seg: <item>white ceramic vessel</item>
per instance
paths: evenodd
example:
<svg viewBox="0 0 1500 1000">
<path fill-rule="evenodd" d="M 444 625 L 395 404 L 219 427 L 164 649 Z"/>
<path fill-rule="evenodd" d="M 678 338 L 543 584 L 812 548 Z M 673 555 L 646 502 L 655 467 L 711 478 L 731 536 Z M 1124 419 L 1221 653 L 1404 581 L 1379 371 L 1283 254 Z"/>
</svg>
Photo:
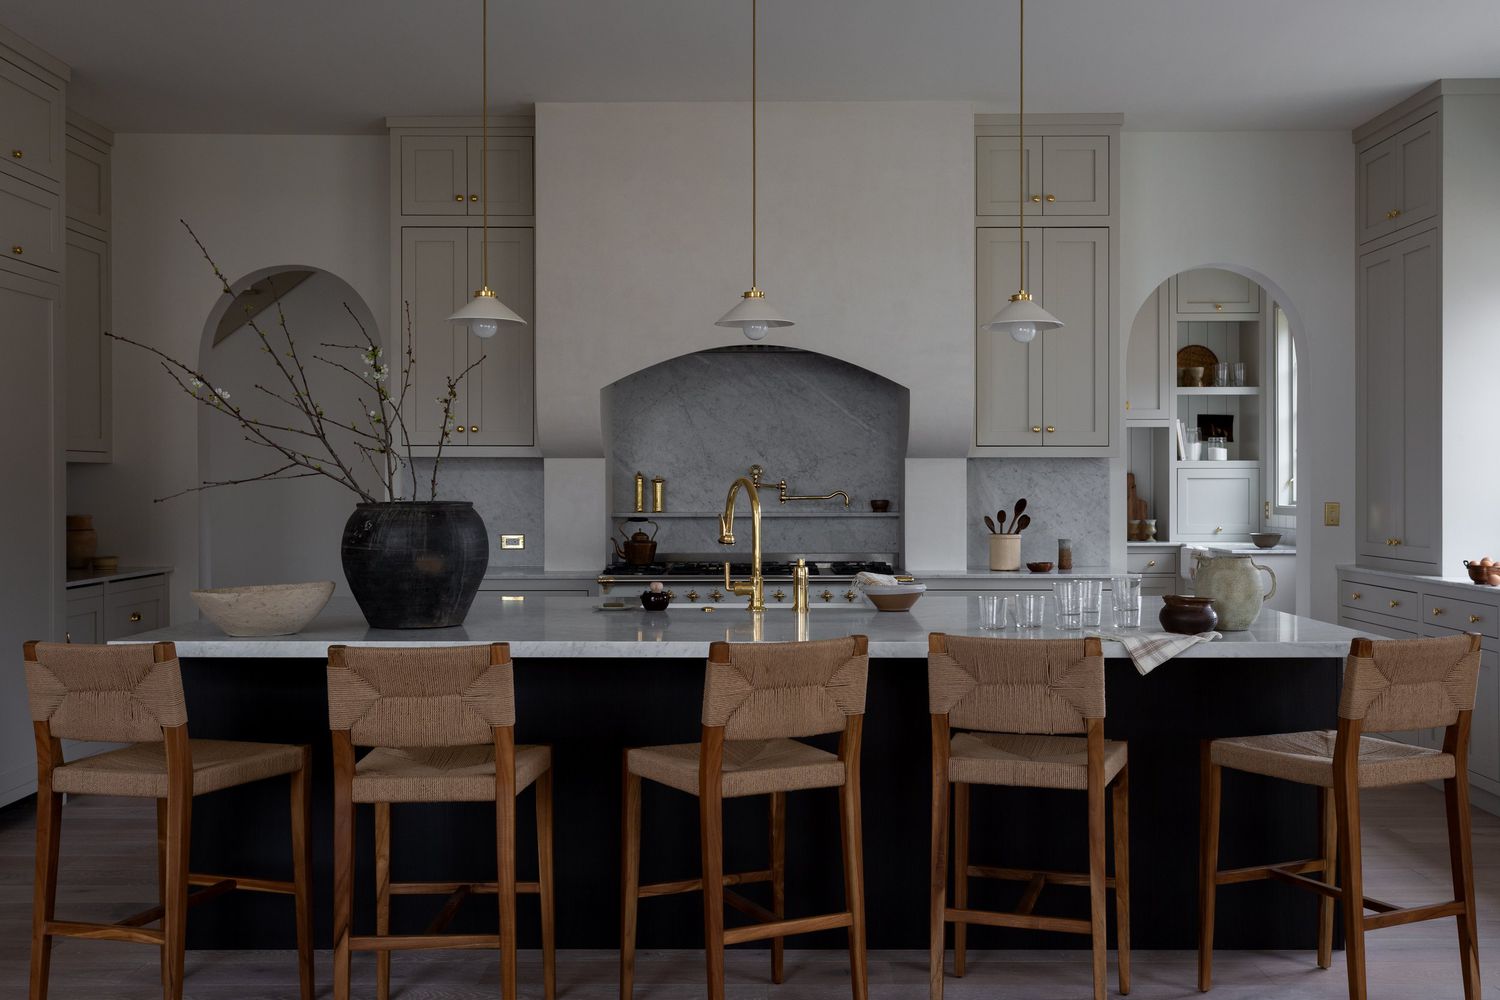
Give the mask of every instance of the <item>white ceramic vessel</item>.
<svg viewBox="0 0 1500 1000">
<path fill-rule="evenodd" d="M 301 583 L 277 584 L 196 590 L 192 592 L 193 599 L 205 616 L 230 636 L 267 636 L 288 635 L 298 633 L 313 620 L 328 602 L 336 588 L 333 580 Z"/>
</svg>

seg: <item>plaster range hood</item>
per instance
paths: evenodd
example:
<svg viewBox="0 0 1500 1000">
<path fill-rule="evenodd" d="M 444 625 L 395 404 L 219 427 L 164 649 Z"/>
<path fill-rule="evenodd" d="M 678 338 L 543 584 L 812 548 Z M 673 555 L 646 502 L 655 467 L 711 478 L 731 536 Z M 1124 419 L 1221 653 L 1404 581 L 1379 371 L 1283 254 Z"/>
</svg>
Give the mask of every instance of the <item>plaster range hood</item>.
<svg viewBox="0 0 1500 1000">
<path fill-rule="evenodd" d="M 266 276 L 236 294 L 216 327 L 212 344 L 216 347 L 313 275 L 315 271 L 303 269 L 286 269 Z"/>
</svg>

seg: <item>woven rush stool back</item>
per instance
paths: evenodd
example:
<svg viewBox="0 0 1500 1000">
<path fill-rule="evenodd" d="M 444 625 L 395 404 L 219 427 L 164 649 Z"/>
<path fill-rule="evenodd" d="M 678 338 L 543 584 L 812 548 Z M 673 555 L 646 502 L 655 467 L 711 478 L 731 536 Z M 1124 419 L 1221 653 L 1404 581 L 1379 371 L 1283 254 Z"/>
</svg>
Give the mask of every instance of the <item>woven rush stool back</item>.
<svg viewBox="0 0 1500 1000">
<path fill-rule="evenodd" d="M 485 645 L 400 648 L 330 646 L 327 672 L 330 729 L 347 730 L 354 745 L 399 748 L 479 745 L 493 742 L 492 727 L 513 727 L 515 720 L 513 669 L 507 643 Z"/>
<path fill-rule="evenodd" d="M 1361 721 L 1363 730 L 1374 732 L 1393 732 L 1450 726 L 1457 721 L 1459 713 L 1474 708 L 1481 656 L 1479 636 L 1460 634 L 1447 637 L 1406 640 L 1355 641 L 1347 661 L 1338 713 L 1341 718 Z"/>
<path fill-rule="evenodd" d="M 864 714 L 868 668 L 867 641 L 862 635 L 806 642 L 754 643 L 715 642 L 711 647 L 706 673 L 702 719 L 703 726 L 724 727 L 727 740 L 753 740 L 806 737 L 843 730 L 849 717 Z"/>
<path fill-rule="evenodd" d="M 179 663 L 171 643 L 148 644 L 100 645 L 36 642 L 25 645 L 25 675 L 32 720 L 47 725 L 53 737 L 89 741 L 134 743 L 163 741 L 163 729 L 186 725 L 187 713 Z"/>
<path fill-rule="evenodd" d="M 1086 732 L 1087 720 L 1105 717 L 1104 661 L 1097 640 L 1079 639 L 1020 640 L 944 635 L 942 650 L 932 649 L 929 654 L 929 701 L 931 714 L 949 716 L 949 724 L 955 728 L 1021 734 L 1073 734 Z"/>
</svg>

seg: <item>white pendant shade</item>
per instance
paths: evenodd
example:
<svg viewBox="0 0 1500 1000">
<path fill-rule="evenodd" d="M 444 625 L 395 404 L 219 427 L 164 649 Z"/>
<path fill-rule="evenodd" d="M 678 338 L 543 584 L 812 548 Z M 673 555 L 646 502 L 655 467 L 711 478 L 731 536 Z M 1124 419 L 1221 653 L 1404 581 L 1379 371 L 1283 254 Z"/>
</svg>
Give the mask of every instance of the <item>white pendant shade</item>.
<svg viewBox="0 0 1500 1000">
<path fill-rule="evenodd" d="M 715 326 L 741 329 L 747 338 L 754 340 L 762 339 L 770 329 L 788 327 L 794 325 L 793 321 L 788 320 L 768 304 L 763 295 L 752 295 L 748 293 L 733 308 L 716 321 Z"/>
<path fill-rule="evenodd" d="M 1020 343 L 1028 343 L 1039 333 L 1061 328 L 1063 323 L 1027 296 L 1022 297 L 1018 295 L 997 312 L 983 328 L 990 332 L 1007 334 Z"/>
<path fill-rule="evenodd" d="M 489 288 L 479 290 L 471 301 L 450 315 L 449 321 L 466 323 L 471 333 L 482 338 L 492 337 L 503 327 L 525 326 L 527 322 L 499 300 Z"/>
</svg>

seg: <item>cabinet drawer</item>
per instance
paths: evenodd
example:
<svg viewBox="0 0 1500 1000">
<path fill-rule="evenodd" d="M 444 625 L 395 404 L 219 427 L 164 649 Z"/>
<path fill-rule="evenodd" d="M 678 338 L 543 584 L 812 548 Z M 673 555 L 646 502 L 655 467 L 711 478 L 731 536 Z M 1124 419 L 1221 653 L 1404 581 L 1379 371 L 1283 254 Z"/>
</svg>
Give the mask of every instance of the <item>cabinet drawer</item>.
<svg viewBox="0 0 1500 1000">
<path fill-rule="evenodd" d="M 24 176 L 60 183 L 63 173 L 63 101 L 61 91 L 13 64 L 0 61 L 0 155 L 12 171 Z"/>
<path fill-rule="evenodd" d="M 158 578 L 139 583 L 131 581 L 112 586 L 105 597 L 104 640 L 120 639 L 134 634 L 159 628 L 167 623 L 167 599 L 165 586 Z"/>
<path fill-rule="evenodd" d="M 1414 639 L 1419 637 L 1412 623 L 1380 614 L 1354 611 L 1346 611 L 1339 616 L 1339 625 L 1371 636 L 1392 639 Z"/>
<path fill-rule="evenodd" d="M 1492 638 L 1500 638 L 1500 614 L 1494 606 L 1455 599 L 1439 594 L 1424 595 L 1422 606 L 1422 621 L 1466 632 L 1476 632 Z"/>
<path fill-rule="evenodd" d="M 1357 609 L 1381 615 L 1413 621 L 1417 619 L 1421 601 L 1415 592 L 1370 585 L 1344 580 L 1341 584 L 1340 602 L 1343 607 Z"/>
<path fill-rule="evenodd" d="M 1255 281 L 1233 272 L 1212 268 L 1201 268 L 1178 274 L 1175 279 L 1176 295 L 1176 309 L 1179 314 L 1230 320 L 1257 319 L 1260 313 L 1261 299 L 1260 287 Z"/>
<path fill-rule="evenodd" d="M 62 270 L 61 228 L 58 217 L 61 209 L 59 196 L 34 185 L 0 174 L 0 252 L 5 258 L 55 272 Z"/>
<path fill-rule="evenodd" d="M 1178 571 L 1179 549 L 1173 549 L 1127 552 L 1127 569 L 1132 574 L 1153 575 L 1175 575 Z"/>
</svg>

